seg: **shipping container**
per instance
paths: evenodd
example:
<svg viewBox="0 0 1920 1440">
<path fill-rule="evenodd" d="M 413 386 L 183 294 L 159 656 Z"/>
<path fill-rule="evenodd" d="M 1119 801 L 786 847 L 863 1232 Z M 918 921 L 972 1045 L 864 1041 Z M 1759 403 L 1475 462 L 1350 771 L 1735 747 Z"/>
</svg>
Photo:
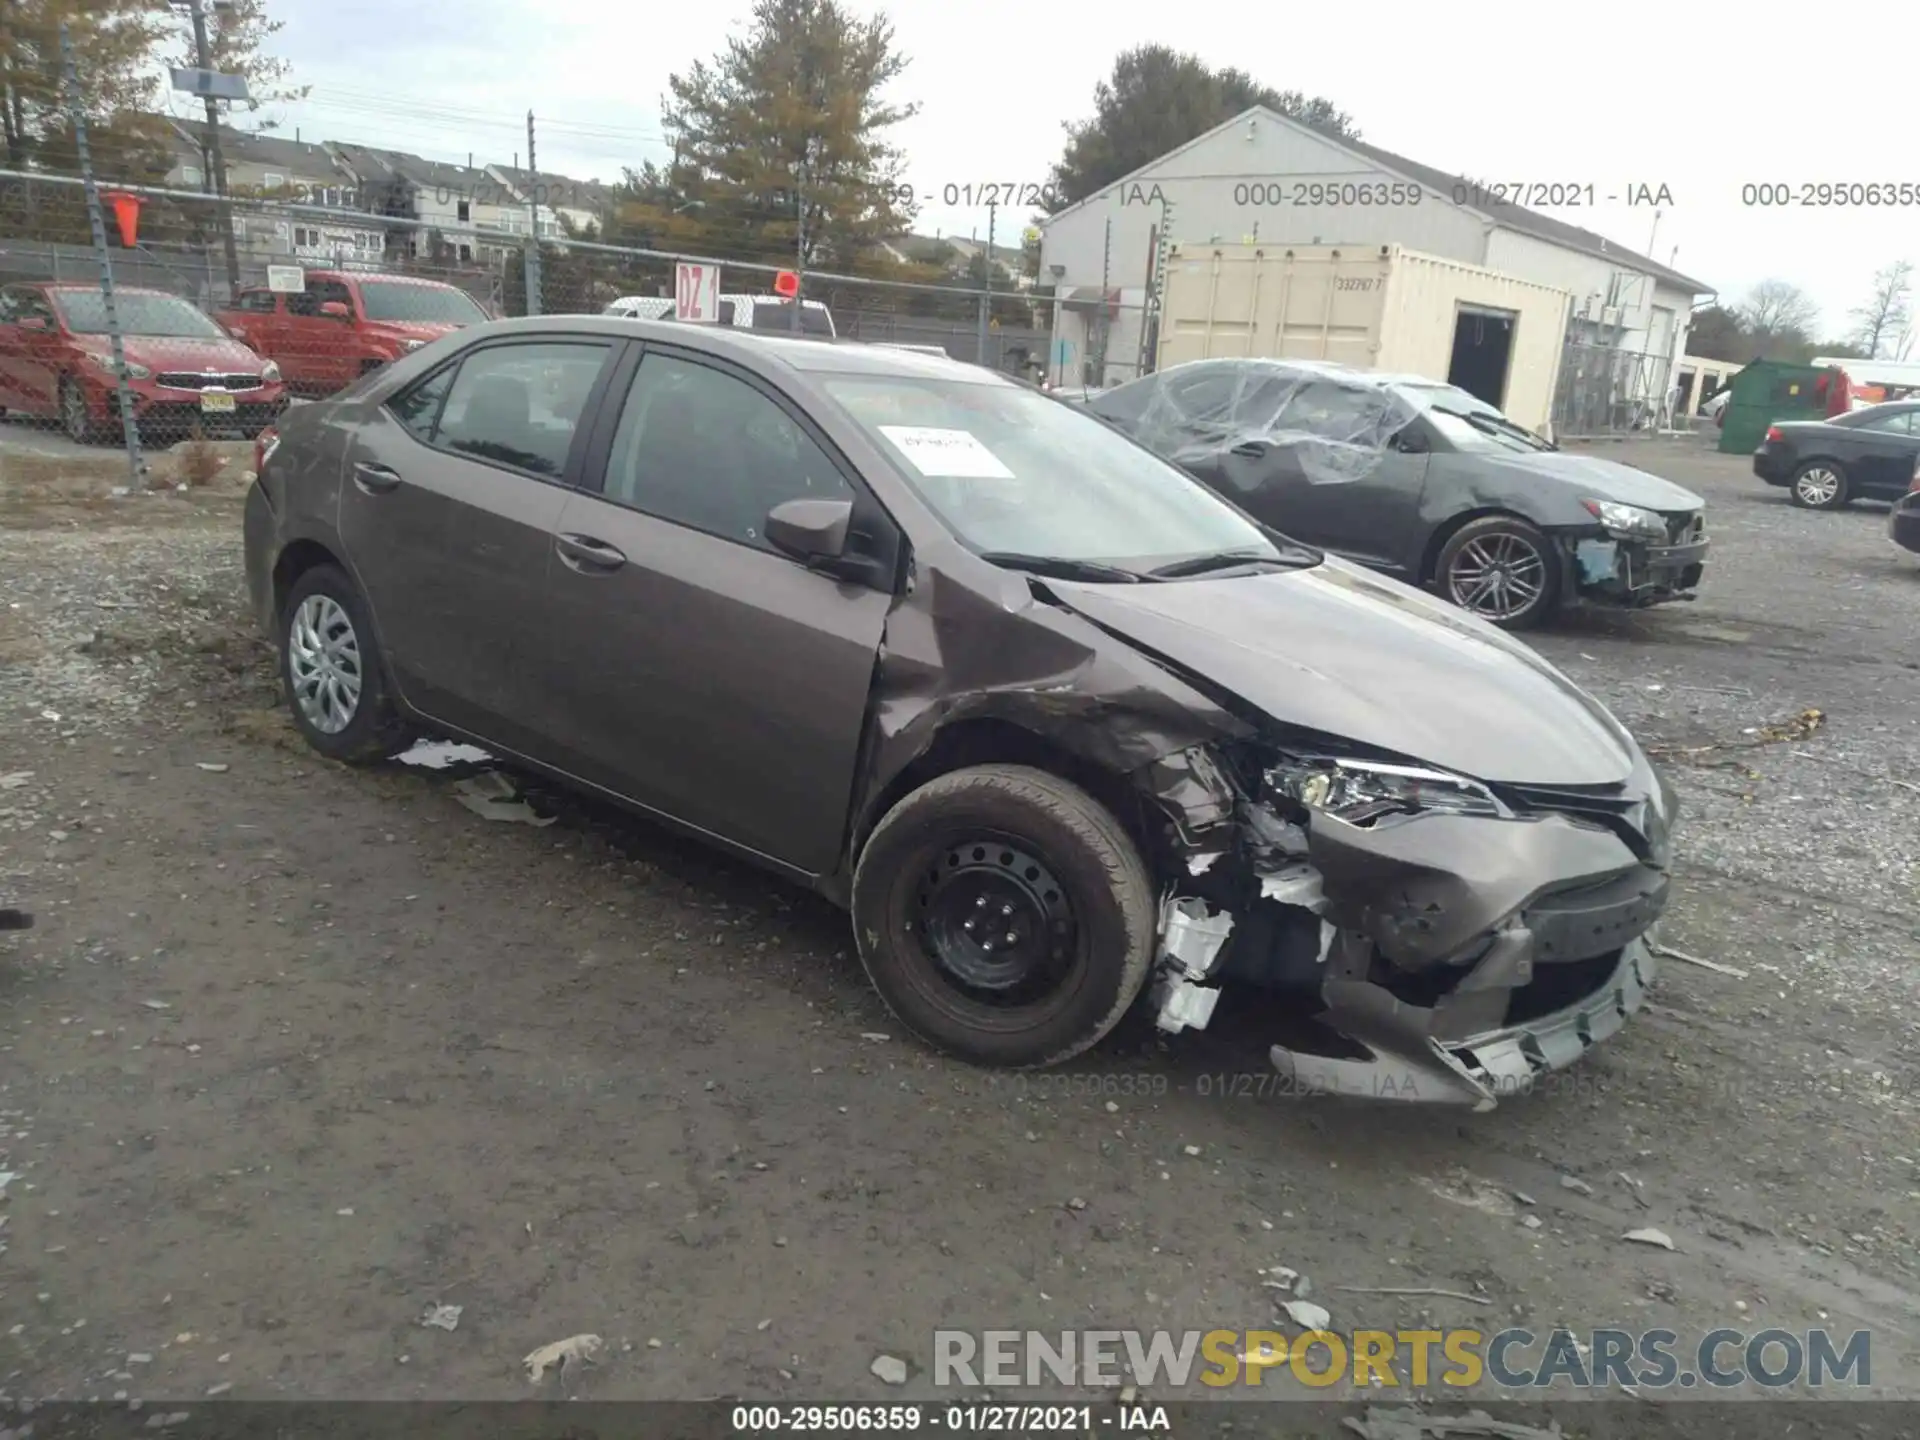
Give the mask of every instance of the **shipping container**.
<svg viewBox="0 0 1920 1440">
<path fill-rule="evenodd" d="M 1549 422 L 1572 301 L 1570 293 L 1467 264 L 1389 246 L 1174 245 L 1169 248 L 1156 349 L 1158 369 L 1196 359 L 1235 356 L 1312 359 L 1454 383 L 1496 406 L 1519 424 L 1543 432 Z"/>
</svg>

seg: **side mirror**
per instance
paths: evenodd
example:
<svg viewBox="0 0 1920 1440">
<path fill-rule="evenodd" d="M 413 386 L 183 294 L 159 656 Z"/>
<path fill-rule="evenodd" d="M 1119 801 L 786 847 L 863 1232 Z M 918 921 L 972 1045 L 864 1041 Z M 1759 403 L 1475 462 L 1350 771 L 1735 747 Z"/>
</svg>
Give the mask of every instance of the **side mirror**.
<svg viewBox="0 0 1920 1440">
<path fill-rule="evenodd" d="M 351 320 L 351 311 L 344 302 L 330 301 L 322 304 L 319 312 L 322 317 L 340 320 Z"/>
<path fill-rule="evenodd" d="M 765 528 L 766 538 L 775 548 L 794 558 L 809 563 L 839 559 L 844 553 L 853 513 L 852 502 L 844 500 L 796 499 L 781 503 L 769 512 Z"/>
<path fill-rule="evenodd" d="M 810 569 L 847 582 L 883 589 L 888 579 L 880 560 L 869 554 L 847 553 L 855 506 L 849 500 L 797 499 L 784 502 L 770 510 L 765 523 L 765 537 L 775 549 L 805 564 Z"/>
<path fill-rule="evenodd" d="M 1391 448 L 1399 453 L 1408 454 L 1421 454 L 1428 453 L 1429 447 L 1424 436 L 1409 427 L 1398 432 L 1392 437 Z"/>
</svg>

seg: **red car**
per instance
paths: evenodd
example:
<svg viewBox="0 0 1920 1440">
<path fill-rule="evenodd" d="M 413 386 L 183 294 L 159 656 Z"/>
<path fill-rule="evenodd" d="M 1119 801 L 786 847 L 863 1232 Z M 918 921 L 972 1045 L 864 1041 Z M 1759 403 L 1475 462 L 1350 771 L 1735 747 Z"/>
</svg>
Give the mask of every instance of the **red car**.
<svg viewBox="0 0 1920 1440">
<path fill-rule="evenodd" d="M 289 384 L 303 394 L 324 395 L 340 390 L 364 374 L 453 331 L 490 318 L 476 300 L 455 286 L 419 277 L 308 270 L 304 292 L 278 293 L 268 289 L 242 290 L 231 309 L 216 311 L 216 317 L 232 333 L 278 363 Z"/>
<path fill-rule="evenodd" d="M 116 288 L 115 296 L 136 419 L 143 435 L 170 443 L 202 425 L 207 431 L 238 429 L 254 437 L 284 410 L 288 396 L 277 366 L 225 333 L 207 314 L 179 296 L 152 289 Z M 58 419 L 71 439 L 86 444 L 118 433 L 120 414 L 103 294 L 97 286 L 29 282 L 0 288 L 0 405 L 10 414 Z"/>
</svg>

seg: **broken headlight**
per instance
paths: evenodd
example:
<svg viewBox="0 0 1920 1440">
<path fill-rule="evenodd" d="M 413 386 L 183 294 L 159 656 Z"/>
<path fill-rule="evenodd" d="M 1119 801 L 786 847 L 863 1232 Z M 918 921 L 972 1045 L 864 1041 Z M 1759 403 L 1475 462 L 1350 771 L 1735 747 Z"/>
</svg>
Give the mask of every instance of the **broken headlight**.
<svg viewBox="0 0 1920 1440">
<path fill-rule="evenodd" d="M 1266 772 L 1269 786 L 1280 796 L 1312 811 L 1325 812 L 1355 825 L 1364 825 L 1387 815 L 1439 811 L 1458 814 L 1508 818 L 1511 813 L 1482 783 L 1451 772 L 1379 761 L 1309 756 L 1284 756 Z"/>
<path fill-rule="evenodd" d="M 1583 499 L 1582 506 L 1598 520 L 1610 535 L 1618 539 L 1665 541 L 1668 536 L 1666 521 L 1655 511 L 1614 501 Z"/>
</svg>

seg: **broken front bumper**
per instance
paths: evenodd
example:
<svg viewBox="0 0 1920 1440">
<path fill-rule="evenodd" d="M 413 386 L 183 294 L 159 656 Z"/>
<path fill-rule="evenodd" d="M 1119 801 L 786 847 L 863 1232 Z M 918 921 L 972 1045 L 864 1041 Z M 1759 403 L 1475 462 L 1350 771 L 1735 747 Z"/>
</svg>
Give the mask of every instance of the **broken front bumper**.
<svg viewBox="0 0 1920 1440">
<path fill-rule="evenodd" d="M 1641 1006 L 1657 968 L 1652 946 L 1643 938 L 1628 943 L 1610 977 L 1598 992 L 1557 1012 L 1454 1042 L 1426 1038 L 1424 1048 L 1389 1051 L 1353 1037 L 1354 1029 L 1365 1029 L 1366 1010 L 1387 1011 L 1373 1018 L 1405 1019 L 1406 1006 L 1375 986 L 1381 1001 L 1349 1003 L 1355 1012 L 1333 1022 L 1370 1053 L 1365 1059 L 1335 1058 L 1275 1045 L 1269 1055 L 1277 1071 L 1291 1082 L 1291 1093 L 1340 1095 L 1371 1099 L 1466 1104 L 1480 1110 L 1493 1109 L 1499 1100 L 1529 1092 L 1542 1076 L 1571 1065 L 1620 1028 Z"/>
<path fill-rule="evenodd" d="M 1702 538 L 1678 544 L 1659 545 L 1636 541 L 1584 538 L 1571 544 L 1574 587 L 1579 597 L 1602 604 L 1635 608 L 1692 597 L 1703 577 L 1709 542 Z"/>
</svg>

